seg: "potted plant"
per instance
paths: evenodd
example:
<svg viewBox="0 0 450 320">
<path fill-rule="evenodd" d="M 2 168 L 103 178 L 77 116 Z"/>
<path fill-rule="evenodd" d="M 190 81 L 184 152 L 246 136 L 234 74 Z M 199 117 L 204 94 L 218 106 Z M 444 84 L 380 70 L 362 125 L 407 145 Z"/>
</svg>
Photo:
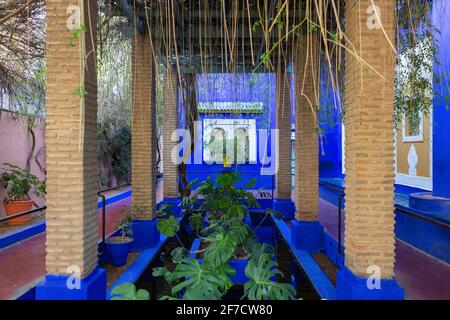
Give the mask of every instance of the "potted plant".
<svg viewBox="0 0 450 320">
<path fill-rule="evenodd" d="M 122 266 L 126 264 L 128 255 L 130 248 L 131 243 L 133 242 L 131 225 L 132 221 L 132 217 L 130 213 L 128 213 L 118 222 L 117 227 L 120 228 L 120 235 L 107 239 L 105 244 L 107 253 L 110 260 L 110 264 L 113 266 L 118 267 Z"/>
<path fill-rule="evenodd" d="M 4 170 L 0 177 L 3 187 L 6 191 L 6 196 L 3 203 L 7 217 L 13 215 L 27 211 L 32 209 L 33 204 L 33 200 L 31 200 L 29 195 L 30 191 L 33 191 L 35 195 L 39 196 L 45 194 L 45 181 L 40 181 L 37 177 L 16 165 L 5 163 L 4 166 Z M 19 225 L 27 223 L 29 220 L 29 215 L 19 217 L 9 220 L 7 224 L 14 225 Z"/>
</svg>

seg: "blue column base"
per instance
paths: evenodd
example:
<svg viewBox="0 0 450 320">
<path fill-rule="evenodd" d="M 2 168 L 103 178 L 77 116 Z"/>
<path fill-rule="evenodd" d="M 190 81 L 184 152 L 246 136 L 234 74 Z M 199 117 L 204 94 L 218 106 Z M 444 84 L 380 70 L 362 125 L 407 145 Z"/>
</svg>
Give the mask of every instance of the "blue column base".
<svg viewBox="0 0 450 320">
<path fill-rule="evenodd" d="M 336 283 L 336 296 L 338 300 L 404 300 L 404 290 L 400 287 L 395 279 L 387 280 L 383 278 L 380 282 L 380 289 L 369 289 L 367 286 L 367 279 L 356 275 L 344 266 L 337 274 Z"/>
<path fill-rule="evenodd" d="M 318 221 L 302 221 L 292 220 L 291 223 L 291 243 L 295 248 L 305 250 L 312 254 L 320 252 L 321 248 L 322 239 L 323 227 Z"/>
<path fill-rule="evenodd" d="M 74 277 L 67 275 L 46 275 L 44 280 L 36 286 L 35 296 L 36 300 L 105 300 L 106 296 L 106 288 L 107 284 L 106 275 L 106 269 L 96 268 L 90 275 L 80 280 L 80 288 L 68 289 L 67 282 L 69 279 L 69 283 L 74 283 L 68 278 Z"/>
<path fill-rule="evenodd" d="M 175 216 L 179 216 L 179 215 L 181 212 L 181 205 L 180 207 L 181 199 L 179 198 L 164 198 L 160 203 L 159 205 L 164 204 L 162 203 L 169 205 L 170 207 L 169 209 L 172 211 Z"/>
<path fill-rule="evenodd" d="M 154 247 L 160 240 L 160 234 L 157 228 L 157 219 L 153 219 L 151 220 L 133 220 L 132 222 L 133 238 L 134 240 L 130 248 L 130 252 L 136 252 L 141 251 L 148 248 Z"/>
<path fill-rule="evenodd" d="M 295 217 L 295 211 L 296 211 L 295 207 L 295 203 L 290 199 L 274 199 L 273 202 L 272 209 L 281 212 L 285 218 L 285 219 L 289 220 L 293 220 Z"/>
</svg>

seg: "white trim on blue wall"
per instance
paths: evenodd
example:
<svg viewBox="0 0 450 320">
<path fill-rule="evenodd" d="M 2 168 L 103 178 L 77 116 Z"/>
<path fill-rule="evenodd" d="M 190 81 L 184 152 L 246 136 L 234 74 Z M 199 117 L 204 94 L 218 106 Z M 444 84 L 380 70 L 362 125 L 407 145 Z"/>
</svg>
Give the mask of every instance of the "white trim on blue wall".
<svg viewBox="0 0 450 320">
<path fill-rule="evenodd" d="M 432 178 L 421 177 L 419 176 L 414 176 L 400 173 L 396 173 L 395 178 L 395 183 L 398 184 L 422 189 L 432 191 Z"/>
</svg>

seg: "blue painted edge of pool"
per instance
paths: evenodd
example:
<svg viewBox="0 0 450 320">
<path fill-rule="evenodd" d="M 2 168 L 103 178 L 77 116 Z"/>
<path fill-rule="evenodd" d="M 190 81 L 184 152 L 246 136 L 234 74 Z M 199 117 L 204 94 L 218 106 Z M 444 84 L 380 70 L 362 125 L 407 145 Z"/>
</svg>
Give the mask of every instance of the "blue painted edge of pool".
<svg viewBox="0 0 450 320">
<path fill-rule="evenodd" d="M 447 254 L 450 250 L 450 229 L 443 226 L 449 224 L 448 220 L 443 219 L 436 215 L 421 211 L 410 207 L 399 202 L 395 202 L 395 234 L 397 238 L 411 245 L 417 249 L 446 263 L 450 263 L 450 255 Z M 344 189 L 341 185 L 325 180 L 320 182 L 320 197 L 333 205 L 337 206 L 339 196 Z M 331 190 L 324 185 L 329 185 L 339 190 Z M 436 221 L 434 223 L 428 220 Z M 418 191 L 415 188 L 414 192 Z"/>
<path fill-rule="evenodd" d="M 286 222 L 271 215 L 273 220 L 279 231 L 281 235 L 285 240 L 290 247 L 296 259 L 302 267 L 316 290 L 321 298 L 325 300 L 336 300 L 336 289 L 331 281 L 328 277 L 322 270 L 318 264 L 314 260 L 310 253 L 305 250 L 295 248 L 291 242 L 291 232 L 289 227 Z"/>
<path fill-rule="evenodd" d="M 128 268 L 122 274 L 110 287 L 107 291 L 106 295 L 106 299 L 110 300 L 112 296 L 112 290 L 117 286 L 124 283 L 136 283 L 140 277 L 154 258 L 159 251 L 169 238 L 160 233 L 160 240 L 153 247 L 149 248 L 143 250 L 136 261 Z M 178 219 L 181 223 L 185 216 L 186 215 L 181 215 Z"/>
<path fill-rule="evenodd" d="M 2 236 L 0 236 L 0 249 L 2 249 L 15 244 L 18 242 L 22 241 L 41 233 L 46 230 L 45 219 L 44 221 L 40 221 L 36 223 L 25 227 Z M 131 189 L 130 189 L 118 194 L 106 199 L 106 205 L 109 205 L 127 198 L 131 196 Z M 102 201 L 99 199 L 98 208 L 102 208 Z"/>
<path fill-rule="evenodd" d="M 41 221 L 34 224 L 25 227 L 19 230 L 12 232 L 0 237 L 0 249 L 2 249 L 34 236 L 41 233 L 45 231 L 46 229 L 45 221 Z"/>
</svg>

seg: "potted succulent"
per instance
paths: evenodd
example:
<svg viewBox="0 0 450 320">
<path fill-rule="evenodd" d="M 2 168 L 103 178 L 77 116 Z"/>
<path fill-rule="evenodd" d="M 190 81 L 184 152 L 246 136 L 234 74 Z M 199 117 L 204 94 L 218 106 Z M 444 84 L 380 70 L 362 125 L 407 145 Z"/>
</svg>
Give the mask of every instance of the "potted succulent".
<svg viewBox="0 0 450 320">
<path fill-rule="evenodd" d="M 31 209 L 33 205 L 33 200 L 31 200 L 29 194 L 31 191 L 38 196 L 45 194 L 45 181 L 40 181 L 37 177 L 16 165 L 5 163 L 4 166 L 4 170 L 1 174 L 0 179 L 3 187 L 6 191 L 6 196 L 3 203 L 7 217 L 8 216 L 14 215 Z M 7 224 L 14 225 L 26 224 L 29 220 L 29 215 L 19 217 L 9 220 Z"/>
<path fill-rule="evenodd" d="M 128 255 L 133 238 L 131 237 L 132 233 L 131 222 L 132 224 L 132 218 L 131 213 L 128 213 L 119 221 L 117 227 L 120 228 L 120 236 L 111 237 L 105 241 L 106 250 L 112 266 L 118 267 L 122 266 L 126 264 Z"/>
</svg>

